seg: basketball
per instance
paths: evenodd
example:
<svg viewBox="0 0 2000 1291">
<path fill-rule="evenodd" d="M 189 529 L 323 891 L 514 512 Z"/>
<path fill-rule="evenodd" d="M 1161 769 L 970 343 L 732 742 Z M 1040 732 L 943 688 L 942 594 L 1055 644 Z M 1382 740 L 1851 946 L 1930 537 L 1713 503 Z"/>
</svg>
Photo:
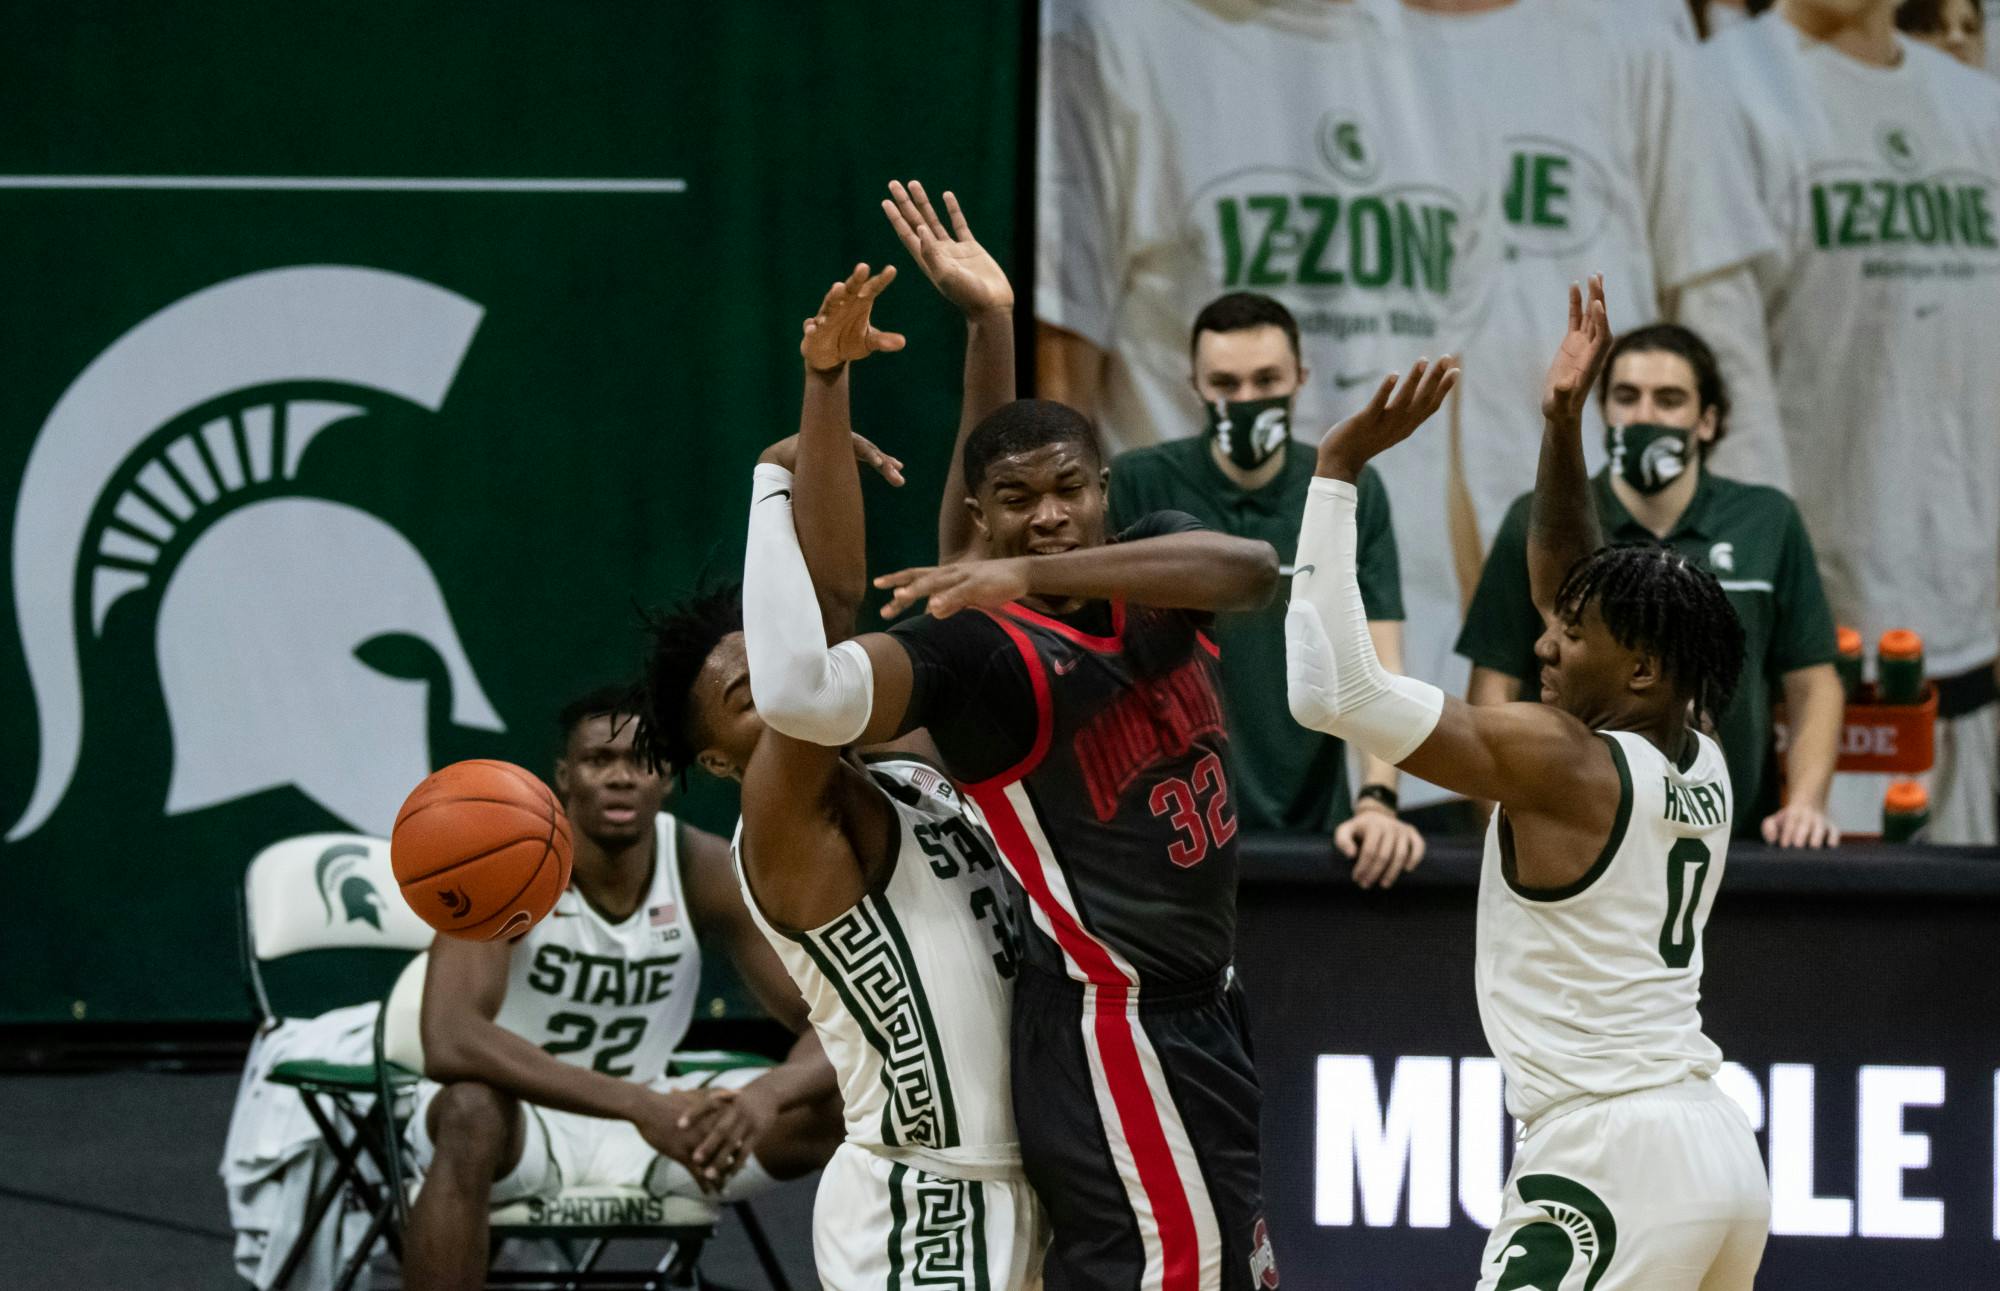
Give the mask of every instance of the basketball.
<svg viewBox="0 0 2000 1291">
<path fill-rule="evenodd" d="M 391 858 L 394 874 L 409 907 L 438 931 L 457 938 L 478 941 L 510 938 L 526 931 L 547 914 L 569 883 L 572 857 L 571 825 L 554 795 L 541 779 L 517 765 L 495 760 L 467 760 L 444 767 L 423 780 L 407 798 L 392 829 Z"/>
</svg>

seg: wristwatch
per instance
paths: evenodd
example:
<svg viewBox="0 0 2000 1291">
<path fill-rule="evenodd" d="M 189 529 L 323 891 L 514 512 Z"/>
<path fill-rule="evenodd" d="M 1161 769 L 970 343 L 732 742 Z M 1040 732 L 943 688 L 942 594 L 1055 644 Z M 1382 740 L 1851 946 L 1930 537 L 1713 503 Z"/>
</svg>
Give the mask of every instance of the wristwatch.
<svg viewBox="0 0 2000 1291">
<path fill-rule="evenodd" d="M 1399 797 L 1395 789 L 1377 784 L 1368 784 L 1361 787 L 1353 796 L 1356 805 L 1363 801 L 1376 801 L 1386 808 L 1392 814 L 1398 814 L 1399 804 Z"/>
</svg>

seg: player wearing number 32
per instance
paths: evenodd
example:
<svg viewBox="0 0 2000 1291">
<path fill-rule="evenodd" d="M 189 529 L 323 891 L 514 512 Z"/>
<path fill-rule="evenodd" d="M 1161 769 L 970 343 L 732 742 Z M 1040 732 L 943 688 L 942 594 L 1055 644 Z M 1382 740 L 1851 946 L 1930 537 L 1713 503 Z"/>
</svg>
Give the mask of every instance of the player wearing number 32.
<svg viewBox="0 0 2000 1291">
<path fill-rule="evenodd" d="M 945 565 L 876 579 L 896 591 L 885 615 L 924 605 L 928 612 L 894 629 L 833 644 L 793 609 L 813 588 L 774 598 L 768 620 L 746 603 L 746 629 L 782 652 L 783 663 L 751 665 L 759 710 L 772 727 L 825 744 L 871 743 L 926 728 L 953 778 L 979 808 L 1024 901 L 1024 956 L 1013 1008 L 1011 1073 L 1023 1168 L 1050 1216 L 1047 1282 L 1054 1287 L 1211 1291 L 1277 1284 L 1261 1208 L 1256 1085 L 1241 997 L 1230 972 L 1235 929 L 1236 828 L 1223 759 L 1225 736 L 1208 614 L 1261 606 L 1276 586 L 1277 557 L 1269 544 L 1202 531 L 1187 516 L 1156 514 L 1107 542 L 1105 468 L 1088 422 L 1061 404 L 1012 400 L 1011 350 L 999 382 L 968 382 L 967 414 L 974 385 L 1000 393 L 995 406 L 962 420 L 939 541 Z M 979 314 L 1011 291 L 947 195 L 948 228 L 916 187 L 895 187 L 889 210 L 901 238 L 939 290 L 996 339 L 1009 333 Z M 818 550 L 801 522 L 788 568 L 864 557 L 855 535 L 839 551 Z"/>
<path fill-rule="evenodd" d="M 1742 665 L 1743 631 L 1714 577 L 1676 553 L 1653 545 L 1602 548 L 1581 451 L 1581 413 L 1611 340 L 1600 280 L 1592 280 L 1588 303 L 1571 287 L 1569 328 L 1543 389 L 1544 436 L 1527 542 L 1531 587 L 1546 627 L 1536 647 L 1545 702 L 1472 707 L 1427 684 L 1384 672 L 1370 643 L 1355 576 L 1355 479 L 1367 461 L 1410 435 L 1441 403 L 1455 376 L 1449 360 L 1384 382 L 1369 406 L 1326 434 L 1306 507 L 1287 627 L 1288 700 L 1295 717 L 1448 789 L 1499 802 L 1486 838 L 1478 906 L 1476 972 L 1483 1029 L 1506 1074 L 1508 1109 L 1524 1126 L 1482 1268 L 1481 1289 L 1590 1285 L 1598 1291 L 1748 1291 L 1762 1256 L 1771 1201 L 1749 1123 L 1712 1082 L 1722 1056 L 1701 1029 L 1702 933 L 1720 885 L 1735 803 L 1721 749 L 1695 727 L 1725 709 Z"/>
<path fill-rule="evenodd" d="M 821 1166 L 838 1141 L 839 1105 L 832 1071 L 805 1019 L 806 1006 L 756 929 L 737 892 L 723 841 L 659 811 L 669 785 L 634 749 L 636 716 L 626 691 L 614 688 L 583 697 L 563 710 L 555 786 L 575 829 L 574 878 L 549 915 L 515 941 L 473 942 L 439 935 L 431 951 L 421 1011 L 427 1081 L 420 1085 L 413 1138 L 426 1178 L 411 1213 L 404 1263 L 406 1285 L 437 1291 L 484 1286 L 489 1205 L 594 1185 L 640 1186 L 658 1195 L 718 1194 L 732 1201 Z M 694 1012 L 702 973 L 697 931 L 723 946 L 761 1003 L 800 1037 L 786 1062 L 773 1068 L 679 1071 L 671 1065 Z"/>
</svg>

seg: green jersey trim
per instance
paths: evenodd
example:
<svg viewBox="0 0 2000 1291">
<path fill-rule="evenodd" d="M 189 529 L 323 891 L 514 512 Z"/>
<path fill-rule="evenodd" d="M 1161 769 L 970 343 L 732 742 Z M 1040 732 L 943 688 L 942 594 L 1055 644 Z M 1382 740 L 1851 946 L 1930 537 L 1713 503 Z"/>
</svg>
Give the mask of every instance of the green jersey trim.
<svg viewBox="0 0 2000 1291">
<path fill-rule="evenodd" d="M 903 1196 L 903 1183 L 908 1168 L 900 1162 L 891 1166 L 887 1185 L 889 1194 L 892 1221 L 888 1239 L 889 1275 L 887 1285 L 888 1291 L 900 1291 L 902 1284 L 902 1232 L 907 1217 Z"/>
<path fill-rule="evenodd" d="M 906 939 L 886 900 L 873 893 L 840 918 L 811 933 L 787 933 L 815 963 L 882 1062 L 881 1082 L 887 1095 L 880 1126 L 884 1145 L 944 1149 L 960 1146 L 954 1098 L 933 1014 Z M 874 989 L 865 1001 L 855 983 L 864 982 Z M 928 1092 L 935 1102 L 926 1107 L 923 1096 Z"/>
<path fill-rule="evenodd" d="M 1575 881 L 1559 888 L 1541 889 L 1525 887 L 1519 882 L 1510 823 L 1503 817 L 1500 823 L 1501 863 L 1502 875 L 1510 890 L 1523 899 L 1543 903 L 1562 901 L 1583 893 L 1601 877 L 1622 845 L 1629 824 L 1633 803 L 1633 783 L 1627 759 L 1618 740 L 1607 732 L 1596 732 L 1609 748 L 1619 778 L 1620 790 L 1619 803 L 1607 841 L 1589 869 Z"/>
</svg>

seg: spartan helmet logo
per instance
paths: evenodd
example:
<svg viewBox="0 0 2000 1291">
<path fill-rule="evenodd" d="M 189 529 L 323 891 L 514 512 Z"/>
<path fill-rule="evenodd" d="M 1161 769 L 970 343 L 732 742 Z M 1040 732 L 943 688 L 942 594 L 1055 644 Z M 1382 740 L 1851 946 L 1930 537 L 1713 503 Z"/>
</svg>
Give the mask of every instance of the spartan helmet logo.
<svg viewBox="0 0 2000 1291">
<path fill-rule="evenodd" d="M 1541 1210 L 1546 1217 L 1534 1219 L 1513 1230 L 1498 1257 L 1497 1291 L 1569 1291 L 1572 1274 L 1581 1265 L 1581 1291 L 1591 1291 L 1608 1270 L 1616 1250 L 1616 1226 L 1608 1208 L 1594 1192 L 1571 1179 L 1551 1174 L 1529 1174 L 1519 1179 L 1518 1192 L 1524 1202 Z"/>
<path fill-rule="evenodd" d="M 1373 180 L 1380 171 L 1380 163 L 1358 119 L 1338 113 L 1329 113 L 1321 122 L 1318 134 L 1319 149 L 1323 160 L 1336 175 L 1353 183 L 1364 184 Z"/>
<path fill-rule="evenodd" d="M 122 598 L 151 587 L 159 595 L 155 648 L 174 752 L 165 812 L 176 815 L 290 784 L 357 829 L 386 835 L 408 787 L 430 772 L 426 683 L 384 676 L 356 658 L 356 647 L 387 634 L 417 637 L 437 652 L 449 677 L 453 721 L 482 730 L 504 729 L 473 673 L 429 566 L 402 535 L 368 512 L 296 492 L 301 459 L 318 437 L 390 397 L 438 411 L 483 314 L 481 307 L 443 288 L 402 275 L 354 266 L 300 266 L 255 273 L 207 287 L 140 322 L 95 359 L 64 393 L 40 430 L 22 478 L 12 542 L 16 611 L 40 726 L 40 760 L 31 798 L 7 839 L 26 838 L 50 817 L 77 773 L 84 731 L 83 653 Z M 351 390 L 355 399 L 286 398 L 280 386 L 301 381 Z"/>
<path fill-rule="evenodd" d="M 1886 161 L 1893 167 L 1904 172 L 1914 172 L 1921 168 L 1922 162 L 1921 154 L 1908 128 L 1895 123 L 1885 123 L 1878 128 L 1878 144 Z"/>
<path fill-rule="evenodd" d="M 382 930 L 383 900 L 375 886 L 364 874 L 356 873 L 361 859 L 367 856 L 367 849 L 359 844 L 345 843 L 326 848 L 315 864 L 315 877 L 329 926 L 335 922 L 336 899 L 346 922 L 362 921 L 370 924 L 378 931 Z"/>
</svg>

